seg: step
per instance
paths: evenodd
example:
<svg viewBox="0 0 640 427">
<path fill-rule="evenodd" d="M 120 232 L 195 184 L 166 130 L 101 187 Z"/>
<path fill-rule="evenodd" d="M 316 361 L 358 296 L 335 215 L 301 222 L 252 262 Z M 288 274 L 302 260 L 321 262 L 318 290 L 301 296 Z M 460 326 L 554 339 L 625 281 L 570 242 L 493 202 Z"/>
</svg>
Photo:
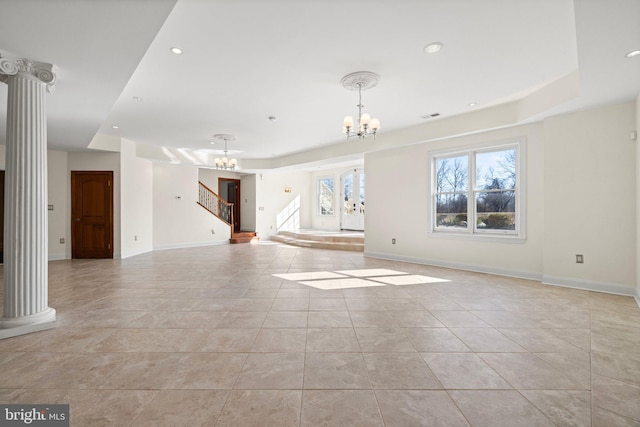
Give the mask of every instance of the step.
<svg viewBox="0 0 640 427">
<path fill-rule="evenodd" d="M 233 234 L 230 239 L 230 244 L 245 243 L 258 243 L 260 240 L 260 238 L 256 236 L 256 232 L 238 232 Z"/>
<path fill-rule="evenodd" d="M 277 235 L 283 236 L 294 239 L 322 242 L 350 243 L 363 244 L 364 242 L 364 235 L 360 232 L 353 232 L 353 233 L 342 231 L 304 230 L 297 230 L 295 231 L 279 231 Z"/>
<path fill-rule="evenodd" d="M 360 252 L 364 252 L 364 237 L 358 236 L 350 236 L 346 235 L 340 236 L 336 234 L 313 234 L 306 232 L 301 233 L 297 232 L 282 231 L 277 234 L 272 236 L 270 240 L 295 246 L 335 250 L 340 250 Z"/>
</svg>

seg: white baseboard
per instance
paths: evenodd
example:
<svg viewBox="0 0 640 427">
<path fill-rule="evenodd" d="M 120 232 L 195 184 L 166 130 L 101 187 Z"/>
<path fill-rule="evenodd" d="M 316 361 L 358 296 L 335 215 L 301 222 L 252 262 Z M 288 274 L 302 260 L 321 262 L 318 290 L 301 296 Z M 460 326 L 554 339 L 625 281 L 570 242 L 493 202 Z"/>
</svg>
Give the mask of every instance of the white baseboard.
<svg viewBox="0 0 640 427">
<path fill-rule="evenodd" d="M 385 259 L 395 261 L 442 267 L 475 272 L 518 278 L 533 280 L 541 280 L 542 276 L 541 274 L 526 271 L 497 268 L 492 267 L 468 264 L 448 262 L 412 257 L 401 256 L 390 254 L 365 251 L 363 256 L 374 258 Z"/>
<path fill-rule="evenodd" d="M 230 244 L 228 239 L 221 241 L 208 242 L 192 243 L 186 243 L 178 244 L 162 245 L 154 246 L 153 251 L 158 250 L 178 249 L 187 248 L 192 248 L 208 246 L 225 245 Z"/>
<path fill-rule="evenodd" d="M 66 254 L 48 254 L 48 261 L 54 261 L 63 260 L 67 259 Z"/>
<path fill-rule="evenodd" d="M 121 253 L 120 253 L 118 258 L 123 259 L 139 255 L 153 251 L 153 248 L 146 248 L 148 249 L 143 249 Z"/>
<path fill-rule="evenodd" d="M 491 274 L 503 276 L 527 279 L 540 281 L 544 284 L 578 289 L 633 297 L 640 308 L 640 290 L 627 286 L 619 284 L 575 279 L 562 277 L 549 276 L 531 272 L 498 268 L 468 264 L 448 262 L 411 257 L 401 256 L 390 254 L 365 251 L 363 256 L 389 260 L 456 269 L 461 270 Z"/>
<path fill-rule="evenodd" d="M 637 292 L 635 288 L 615 283 L 599 282 L 586 280 L 544 275 L 541 282 L 548 285 L 559 286 L 578 289 L 605 293 L 626 296 L 636 296 Z"/>
</svg>

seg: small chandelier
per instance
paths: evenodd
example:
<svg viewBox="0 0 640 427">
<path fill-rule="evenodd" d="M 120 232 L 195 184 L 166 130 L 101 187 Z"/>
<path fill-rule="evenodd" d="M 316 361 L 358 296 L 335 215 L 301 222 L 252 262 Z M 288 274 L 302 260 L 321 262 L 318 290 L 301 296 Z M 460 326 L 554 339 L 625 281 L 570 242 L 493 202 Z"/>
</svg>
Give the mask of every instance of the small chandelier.
<svg viewBox="0 0 640 427">
<path fill-rule="evenodd" d="M 380 127 L 380 121 L 376 118 L 372 119 L 370 115 L 362 112 L 364 106 L 362 103 L 362 90 L 366 90 L 375 87 L 379 81 L 379 76 L 373 72 L 361 71 L 349 74 L 342 78 L 341 82 L 344 87 L 349 90 L 358 90 L 359 98 L 357 124 L 357 128 L 354 128 L 354 120 L 352 116 L 346 116 L 343 121 L 343 131 L 348 138 L 355 136 L 363 140 L 369 135 L 373 135 L 374 139 Z"/>
<path fill-rule="evenodd" d="M 224 140 L 224 157 L 220 158 L 215 158 L 214 162 L 217 169 L 221 169 L 226 170 L 228 169 L 233 170 L 237 164 L 237 160 L 234 158 L 228 159 L 227 141 L 235 141 L 236 139 L 233 135 L 223 134 L 217 134 L 213 136 L 215 140 Z"/>
</svg>

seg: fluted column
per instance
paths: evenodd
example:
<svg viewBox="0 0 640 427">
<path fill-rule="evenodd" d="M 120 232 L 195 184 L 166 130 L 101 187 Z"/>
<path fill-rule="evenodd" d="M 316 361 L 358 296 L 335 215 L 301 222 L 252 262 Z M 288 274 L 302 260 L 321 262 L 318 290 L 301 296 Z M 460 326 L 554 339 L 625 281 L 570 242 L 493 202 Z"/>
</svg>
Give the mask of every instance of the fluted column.
<svg viewBox="0 0 640 427">
<path fill-rule="evenodd" d="M 48 229 L 47 206 L 47 136 L 45 102 L 45 91 L 51 91 L 55 80 L 51 65 L 20 58 L 0 57 L 0 80 L 8 84 L 5 191 L 3 316 L 0 320 L 0 338 L 8 337 L 55 327 L 56 311 L 48 306 Z"/>
</svg>

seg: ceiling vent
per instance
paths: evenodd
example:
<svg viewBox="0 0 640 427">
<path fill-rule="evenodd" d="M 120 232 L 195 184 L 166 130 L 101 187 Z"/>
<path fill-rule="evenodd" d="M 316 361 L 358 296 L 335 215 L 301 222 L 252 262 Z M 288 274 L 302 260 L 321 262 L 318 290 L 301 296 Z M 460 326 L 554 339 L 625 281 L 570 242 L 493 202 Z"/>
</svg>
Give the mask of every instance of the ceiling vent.
<svg viewBox="0 0 640 427">
<path fill-rule="evenodd" d="M 419 117 L 423 119 L 428 119 L 435 118 L 441 115 L 439 114 L 441 113 L 431 113 L 433 114 L 429 114 L 425 115 Z"/>
</svg>

